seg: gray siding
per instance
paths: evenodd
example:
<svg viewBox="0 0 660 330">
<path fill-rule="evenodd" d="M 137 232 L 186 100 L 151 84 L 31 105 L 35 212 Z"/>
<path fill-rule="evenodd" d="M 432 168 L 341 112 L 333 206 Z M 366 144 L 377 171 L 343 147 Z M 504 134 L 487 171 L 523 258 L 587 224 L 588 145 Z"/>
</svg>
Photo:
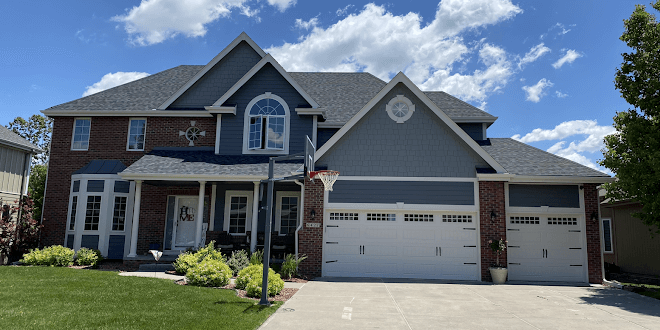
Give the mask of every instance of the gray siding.
<svg viewBox="0 0 660 330">
<path fill-rule="evenodd" d="M 20 194 L 21 184 L 25 171 L 26 157 L 26 153 L 16 149 L 0 146 L 0 192 Z"/>
<path fill-rule="evenodd" d="M 99 235 L 82 235 L 81 242 L 81 248 L 83 247 L 91 249 L 98 249 L 99 239 Z"/>
<path fill-rule="evenodd" d="M 474 205 L 474 183 L 470 182 L 425 182 L 413 181 L 397 182 L 375 181 L 344 181 L 340 180 L 334 183 L 333 192 L 329 192 L 328 203 L 392 203 L 403 202 L 407 204 L 463 205 Z"/>
<path fill-rule="evenodd" d="M 255 65 L 262 58 L 244 41 L 239 44 L 202 77 L 172 104 L 168 109 L 203 109 L 204 106 L 210 106 L 215 102 Z"/>
<path fill-rule="evenodd" d="M 125 235 L 109 235 L 107 259 L 123 259 L 124 253 L 125 239 Z"/>
<path fill-rule="evenodd" d="M 483 133 L 483 124 L 481 123 L 461 123 L 457 125 L 464 131 L 474 140 L 484 140 Z"/>
<path fill-rule="evenodd" d="M 509 187 L 509 205 L 513 207 L 538 207 L 543 206 L 569 208 L 580 208 L 579 189 L 577 185 L 533 185 L 511 184 Z"/>
<path fill-rule="evenodd" d="M 368 113 L 317 162 L 317 166 L 327 165 L 328 169 L 340 171 L 342 175 L 361 176 L 434 177 L 476 177 L 476 167 L 489 167 L 486 162 L 428 108 L 403 84 L 398 84 Z M 415 104 L 415 112 L 409 120 L 402 124 L 398 124 L 389 117 L 385 109 L 386 104 L 397 95 L 404 95 Z"/>
<path fill-rule="evenodd" d="M 317 150 L 321 148 L 339 129 L 337 128 L 318 128 L 317 131 L 317 144 L 316 146 Z"/>
<path fill-rule="evenodd" d="M 242 154 L 244 121 L 244 115 L 247 105 L 253 98 L 266 92 L 270 92 L 284 99 L 290 109 L 290 130 L 289 153 L 304 152 L 305 135 L 313 136 L 313 116 L 298 116 L 295 111 L 295 107 L 306 107 L 310 106 L 298 92 L 280 74 L 272 65 L 267 64 L 258 72 L 229 99 L 224 103 L 237 105 L 237 115 L 223 115 L 220 142 L 220 154 L 235 155 Z"/>
</svg>

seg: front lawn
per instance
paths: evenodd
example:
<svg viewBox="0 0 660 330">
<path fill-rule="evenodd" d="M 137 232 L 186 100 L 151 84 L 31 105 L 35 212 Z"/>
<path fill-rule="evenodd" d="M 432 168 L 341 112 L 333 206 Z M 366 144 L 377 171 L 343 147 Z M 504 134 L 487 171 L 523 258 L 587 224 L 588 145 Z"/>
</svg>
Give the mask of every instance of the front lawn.
<svg viewBox="0 0 660 330">
<path fill-rule="evenodd" d="M 633 288 L 632 291 L 634 292 L 660 300 L 660 286 L 656 285 L 647 284 L 627 283 L 620 283 L 622 284 Z"/>
<path fill-rule="evenodd" d="M 0 326 L 4 329 L 257 329 L 282 303 L 277 301 L 269 308 L 257 305 L 253 300 L 237 298 L 235 291 L 178 285 L 169 280 L 118 276 L 117 272 L 48 267 L 24 267 L 2 266 L 0 270 L 0 301 L 3 305 L 0 311 Z"/>
</svg>

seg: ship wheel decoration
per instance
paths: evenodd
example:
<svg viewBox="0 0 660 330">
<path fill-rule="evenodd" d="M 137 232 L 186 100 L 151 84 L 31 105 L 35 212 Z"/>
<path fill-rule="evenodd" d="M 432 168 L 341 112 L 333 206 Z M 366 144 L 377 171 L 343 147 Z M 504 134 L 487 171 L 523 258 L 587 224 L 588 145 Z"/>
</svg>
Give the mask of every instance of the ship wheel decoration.
<svg viewBox="0 0 660 330">
<path fill-rule="evenodd" d="M 207 131 L 203 131 L 194 125 L 197 123 L 195 121 L 191 121 L 190 123 L 190 127 L 185 131 L 179 131 L 179 136 L 185 136 L 186 138 L 189 142 L 189 146 L 194 146 L 194 142 L 198 140 L 200 136 L 205 136 Z"/>
</svg>

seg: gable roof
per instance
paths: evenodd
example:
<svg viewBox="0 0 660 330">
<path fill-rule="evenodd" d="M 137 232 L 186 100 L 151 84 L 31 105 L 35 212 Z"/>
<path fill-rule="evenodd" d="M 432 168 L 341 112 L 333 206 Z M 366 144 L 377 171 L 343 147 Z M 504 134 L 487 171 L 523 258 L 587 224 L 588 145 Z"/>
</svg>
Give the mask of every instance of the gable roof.
<svg viewBox="0 0 660 330">
<path fill-rule="evenodd" d="M 529 176 L 568 176 L 591 177 L 602 177 L 609 178 L 609 175 L 580 164 L 536 148 L 510 138 L 490 138 L 490 145 L 483 145 L 482 148 L 500 164 L 505 168 L 508 173 L 516 175 Z"/>
<path fill-rule="evenodd" d="M 429 98 L 426 94 L 421 91 L 405 74 L 399 72 L 379 93 L 363 106 L 361 110 L 354 116 L 315 153 L 316 160 L 320 159 L 326 152 L 330 149 L 368 113 L 383 97 L 399 83 L 402 83 L 434 113 L 460 138 L 498 173 L 502 173 L 506 170 L 499 164 L 487 153 L 454 122 L 433 102 Z"/>
<path fill-rule="evenodd" d="M 22 137 L 15 133 L 11 130 L 3 126 L 0 126 L 0 145 L 5 145 L 34 153 L 42 153 L 43 151 L 38 147 Z"/>
<path fill-rule="evenodd" d="M 296 80 L 294 80 L 288 72 L 282 68 L 280 64 L 268 53 L 266 56 L 253 67 L 221 97 L 210 107 L 206 109 L 219 107 L 246 83 L 267 64 L 271 64 L 293 87 L 312 107 L 316 109 L 320 107 L 318 103 L 300 86 Z"/>
</svg>

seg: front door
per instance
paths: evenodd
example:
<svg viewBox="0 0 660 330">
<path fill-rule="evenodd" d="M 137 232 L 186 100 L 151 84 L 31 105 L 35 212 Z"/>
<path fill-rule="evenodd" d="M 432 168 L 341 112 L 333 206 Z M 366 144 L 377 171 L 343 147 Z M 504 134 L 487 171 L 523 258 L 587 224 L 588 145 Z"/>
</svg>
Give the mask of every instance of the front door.
<svg viewBox="0 0 660 330">
<path fill-rule="evenodd" d="M 173 234 L 174 249 L 183 249 L 195 246 L 195 229 L 196 231 L 195 218 L 197 213 L 198 199 L 197 197 L 177 197 L 176 205 L 175 222 Z"/>
</svg>

